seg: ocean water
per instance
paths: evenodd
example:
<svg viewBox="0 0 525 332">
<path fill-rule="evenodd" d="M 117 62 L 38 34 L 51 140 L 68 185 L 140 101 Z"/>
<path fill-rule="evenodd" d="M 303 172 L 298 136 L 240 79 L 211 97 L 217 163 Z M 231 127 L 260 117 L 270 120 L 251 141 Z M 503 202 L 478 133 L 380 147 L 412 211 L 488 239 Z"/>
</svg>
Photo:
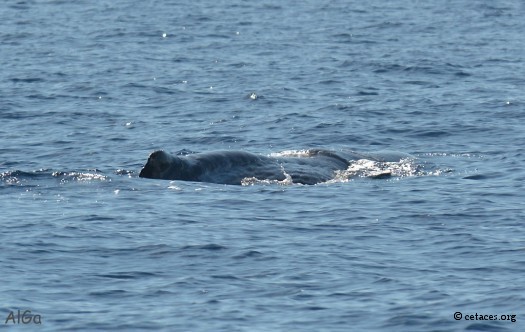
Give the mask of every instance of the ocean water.
<svg viewBox="0 0 525 332">
<path fill-rule="evenodd" d="M 0 327 L 15 330 L 64 331 L 517 331 L 525 328 L 525 235 L 524 172 L 525 156 L 525 4 L 520 0 L 475 1 L 272 1 L 87 1 L 31 0 L 7 1 L 0 6 L 0 276 Z M 310 148 L 338 149 L 343 147 L 365 152 L 388 150 L 410 153 L 417 158 L 412 170 L 381 179 L 357 176 L 312 186 L 258 182 L 242 186 L 144 179 L 137 176 L 152 151 L 159 149 L 173 152 L 185 149 L 194 151 L 239 150 L 267 155 Z"/>
</svg>

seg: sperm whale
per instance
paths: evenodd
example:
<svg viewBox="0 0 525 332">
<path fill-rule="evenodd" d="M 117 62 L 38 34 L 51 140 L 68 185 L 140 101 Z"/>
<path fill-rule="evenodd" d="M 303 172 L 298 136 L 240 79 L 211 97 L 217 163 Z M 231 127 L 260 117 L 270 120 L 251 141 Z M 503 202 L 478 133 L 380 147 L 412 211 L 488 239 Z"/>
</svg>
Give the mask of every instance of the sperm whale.
<svg viewBox="0 0 525 332">
<path fill-rule="evenodd" d="M 334 178 L 335 172 L 347 169 L 351 162 L 360 159 L 366 159 L 376 161 L 398 161 L 409 156 L 408 154 L 392 152 L 366 154 L 348 150 L 335 151 L 323 149 L 308 149 L 296 153 L 265 156 L 243 151 L 218 151 L 199 153 L 193 153 L 185 155 L 173 155 L 161 150 L 152 152 L 138 176 L 143 178 L 190 181 L 240 185 L 245 178 L 284 181 L 288 175 L 294 183 L 310 185 L 325 182 Z"/>
</svg>

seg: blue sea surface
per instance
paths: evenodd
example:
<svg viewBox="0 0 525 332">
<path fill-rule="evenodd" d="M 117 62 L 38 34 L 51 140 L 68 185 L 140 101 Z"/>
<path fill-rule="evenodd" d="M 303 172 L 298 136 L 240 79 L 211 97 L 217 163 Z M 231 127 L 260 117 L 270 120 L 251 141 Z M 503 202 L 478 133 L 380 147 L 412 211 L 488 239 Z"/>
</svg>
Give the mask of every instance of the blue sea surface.
<svg viewBox="0 0 525 332">
<path fill-rule="evenodd" d="M 25 0 L 4 2 L 0 7 L 0 327 L 15 330 L 64 331 L 523 331 L 525 327 L 525 169 L 525 2 L 520 0 L 396 1 L 239 1 L 131 1 L 127 0 L 97 1 Z M 389 150 L 415 155 L 417 169 L 386 178 L 353 177 L 310 186 L 306 185 L 258 182 L 242 186 L 138 178 L 140 170 L 153 150 L 194 151 L 236 150 L 266 155 L 311 148 L 350 149 L 366 152 Z"/>
</svg>

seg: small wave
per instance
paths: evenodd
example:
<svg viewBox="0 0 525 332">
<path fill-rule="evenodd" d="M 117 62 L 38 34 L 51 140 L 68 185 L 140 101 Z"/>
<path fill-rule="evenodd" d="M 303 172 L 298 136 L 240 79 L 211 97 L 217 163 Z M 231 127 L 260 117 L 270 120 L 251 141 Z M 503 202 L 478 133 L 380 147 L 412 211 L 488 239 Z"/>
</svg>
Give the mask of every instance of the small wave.
<svg viewBox="0 0 525 332">
<path fill-rule="evenodd" d="M 117 169 L 115 172 L 116 175 L 120 175 L 123 176 L 127 175 L 130 176 L 134 174 L 134 171 L 133 170 Z"/>
<path fill-rule="evenodd" d="M 227 249 L 227 247 L 218 244 L 212 243 L 208 243 L 210 244 L 196 245 L 187 245 L 182 247 L 182 250 L 202 250 L 217 251 Z"/>
<path fill-rule="evenodd" d="M 4 185 L 8 185 L 13 186 L 26 184 L 28 181 L 45 179 L 51 177 L 51 172 L 48 170 L 42 170 L 35 171 L 29 172 L 19 170 L 7 171 L 0 173 L 0 179 Z"/>
<path fill-rule="evenodd" d="M 103 278 L 118 279 L 134 279 L 147 277 L 151 277 L 156 275 L 155 273 L 140 271 L 131 271 L 127 272 L 117 272 L 105 274 L 99 274 L 95 275 L 95 276 Z"/>
<path fill-rule="evenodd" d="M 61 179 L 61 182 L 79 181 L 81 182 L 98 180 L 99 181 L 105 181 L 110 179 L 107 176 L 97 173 L 73 172 L 56 172 L 52 173 L 52 177 L 57 177 Z"/>
<path fill-rule="evenodd" d="M 7 171 L 0 174 L 0 180 L 4 185 L 17 186 L 30 186 L 36 182 L 59 179 L 60 183 L 79 182 L 104 181 L 112 181 L 108 176 L 98 173 L 98 171 L 88 172 L 81 172 L 73 171 L 69 172 L 65 171 L 55 171 L 44 169 L 28 172 L 20 170 Z"/>
<path fill-rule="evenodd" d="M 46 81 L 42 78 L 38 77 L 28 77 L 26 78 L 11 78 L 11 81 L 15 83 L 33 83 L 42 82 Z"/>
<path fill-rule="evenodd" d="M 490 178 L 494 176 L 493 175 L 479 174 L 472 174 L 474 175 L 470 175 L 463 177 L 463 179 L 472 180 L 485 180 Z"/>
</svg>

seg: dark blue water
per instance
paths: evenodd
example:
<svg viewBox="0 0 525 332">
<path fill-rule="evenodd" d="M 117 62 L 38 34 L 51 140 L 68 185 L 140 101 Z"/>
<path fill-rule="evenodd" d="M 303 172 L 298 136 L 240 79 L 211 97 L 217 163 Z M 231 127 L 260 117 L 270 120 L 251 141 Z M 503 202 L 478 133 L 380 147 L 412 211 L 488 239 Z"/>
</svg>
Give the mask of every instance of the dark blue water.
<svg viewBox="0 0 525 332">
<path fill-rule="evenodd" d="M 525 4 L 521 0 L 485 1 L 261 1 L 28 1 L 8 1 L 0 6 L 0 244 L 0 325 L 43 331 L 147 330 L 182 331 L 514 331 L 524 329 L 525 219 L 524 189 L 525 137 Z M 142 179 L 137 177 L 149 154 L 156 149 L 204 151 L 239 150 L 266 155 L 315 147 L 334 149 L 346 147 L 360 151 L 395 150 L 417 156 L 416 166 L 385 179 L 357 177 L 310 186 L 258 182 L 245 186 Z M 41 317 L 41 324 L 15 322 L 18 309 Z"/>
</svg>

